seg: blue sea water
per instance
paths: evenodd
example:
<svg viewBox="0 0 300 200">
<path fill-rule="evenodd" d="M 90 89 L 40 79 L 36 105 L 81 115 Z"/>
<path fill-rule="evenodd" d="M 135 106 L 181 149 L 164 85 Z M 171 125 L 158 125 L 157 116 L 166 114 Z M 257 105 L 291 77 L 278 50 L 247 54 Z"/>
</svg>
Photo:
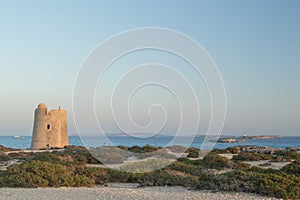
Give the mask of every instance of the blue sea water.
<svg viewBox="0 0 300 200">
<path fill-rule="evenodd" d="M 139 146 L 143 146 L 147 144 L 154 146 L 168 146 L 169 142 L 174 138 L 171 136 L 157 136 L 149 138 L 138 138 L 127 136 L 109 136 L 108 138 L 97 136 L 86 136 L 82 137 L 76 136 L 69 136 L 69 144 L 72 145 L 91 147 L 103 146 L 105 145 L 120 146 L 118 145 L 127 146 L 132 146 L 136 145 Z M 300 136 L 285 136 L 285 137 L 269 139 L 247 139 L 247 141 L 243 143 L 216 143 L 215 148 L 225 148 L 233 146 L 250 145 L 264 146 L 268 146 L 272 148 L 282 148 L 291 147 L 291 146 L 300 148 Z M 31 140 L 31 136 L 23 136 L 18 138 L 11 136 L 0 136 L 0 145 L 7 147 L 21 149 L 26 149 L 30 148 Z M 193 147 L 200 148 L 203 142 L 204 138 L 203 136 L 198 136 L 193 139 L 192 144 L 189 144 L 187 137 L 182 137 L 181 139 L 177 140 L 175 144 L 185 146 L 189 146 Z"/>
</svg>

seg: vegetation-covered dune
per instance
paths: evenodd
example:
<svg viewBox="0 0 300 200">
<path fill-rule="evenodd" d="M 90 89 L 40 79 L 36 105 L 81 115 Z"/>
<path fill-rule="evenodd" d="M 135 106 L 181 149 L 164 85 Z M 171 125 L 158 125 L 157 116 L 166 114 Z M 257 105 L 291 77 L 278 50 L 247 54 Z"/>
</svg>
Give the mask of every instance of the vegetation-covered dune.
<svg viewBox="0 0 300 200">
<path fill-rule="evenodd" d="M 112 160 L 119 164 L 123 163 L 120 167 L 121 171 L 116 169 L 107 168 L 94 158 L 88 150 L 83 147 L 72 146 L 66 147 L 64 151 L 42 152 L 38 153 L 22 152 L 14 152 L 1 146 L 0 159 L 1 164 L 14 160 L 18 160 L 22 164 L 14 164 L 10 166 L 5 170 L 0 171 L 0 187 L 51 187 L 72 186 L 70 187 L 100 185 L 110 182 L 122 182 L 139 183 L 140 186 L 183 186 L 190 189 L 203 190 L 201 189 L 231 191 L 238 191 L 262 194 L 263 195 L 288 199 L 300 199 L 300 154 L 294 150 L 276 150 L 272 154 L 242 151 L 239 147 L 222 150 L 214 150 L 209 153 L 202 159 L 199 158 L 199 150 L 194 148 L 185 150 L 185 157 L 178 158 L 176 162 L 170 162 L 170 160 L 174 161 L 173 156 L 161 157 L 152 156 L 158 154 L 150 154 L 138 162 L 126 162 L 127 159 L 136 153 L 150 153 L 162 149 L 148 145 L 144 147 L 120 147 L 129 151 L 128 155 L 114 152 L 111 156 Z M 291 161 L 291 163 L 280 169 L 274 169 L 263 167 L 252 167 L 243 161 L 256 161 L 259 160 L 266 160 L 270 162 Z M 176 148 L 183 148 L 181 147 L 174 147 L 162 152 L 166 155 L 171 150 L 176 153 Z M 162 163 L 166 167 L 152 172 L 151 169 L 160 166 Z M 234 153 L 232 160 L 221 155 Z M 145 168 L 149 168 L 148 172 L 144 172 Z"/>
</svg>

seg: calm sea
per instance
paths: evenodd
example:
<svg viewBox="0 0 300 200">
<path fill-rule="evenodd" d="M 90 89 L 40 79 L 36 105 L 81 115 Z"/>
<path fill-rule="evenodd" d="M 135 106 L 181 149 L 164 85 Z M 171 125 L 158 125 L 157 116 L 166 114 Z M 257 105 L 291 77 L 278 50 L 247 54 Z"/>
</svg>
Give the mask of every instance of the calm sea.
<svg viewBox="0 0 300 200">
<path fill-rule="evenodd" d="M 174 138 L 171 136 L 157 136 L 149 138 L 137 138 L 126 136 L 109 136 L 108 138 L 92 136 L 79 137 L 77 136 L 69 136 L 69 144 L 74 145 L 90 147 L 94 147 L 107 145 L 118 146 L 120 145 L 125 146 L 135 146 L 133 145 L 143 146 L 147 144 L 154 146 L 168 146 L 169 142 Z M 291 146 L 300 148 L 300 136 L 290 136 L 286 137 L 270 139 L 249 139 L 243 143 L 218 143 L 213 147 L 218 148 L 226 148 L 232 146 L 248 145 L 267 146 L 274 148 L 282 148 L 291 147 Z M 0 136 L 0 144 L 6 147 L 22 149 L 26 149 L 30 148 L 31 140 L 31 136 L 22 136 L 18 138 L 11 136 Z M 187 137 L 182 137 L 181 139 L 177 139 L 176 144 L 184 146 L 189 146 L 193 147 L 200 148 L 203 142 L 204 138 L 203 136 L 198 136 L 194 138 L 190 146 Z"/>
</svg>

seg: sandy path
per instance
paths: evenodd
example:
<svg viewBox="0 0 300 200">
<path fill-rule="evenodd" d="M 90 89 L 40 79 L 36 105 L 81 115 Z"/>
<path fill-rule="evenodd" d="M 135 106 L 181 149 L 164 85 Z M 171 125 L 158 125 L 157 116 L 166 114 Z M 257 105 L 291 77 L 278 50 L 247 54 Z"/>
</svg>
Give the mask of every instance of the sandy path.
<svg viewBox="0 0 300 200">
<path fill-rule="evenodd" d="M 94 188 L 35 188 L 31 189 L 17 188 L 0 188 L 0 200 L 7 200 L 11 199 L 16 200 L 49 200 L 47 199 L 56 200 L 80 200 L 84 199 L 95 200 L 99 199 L 107 200 L 111 199 L 122 200 L 128 200 L 135 199 L 139 200 L 146 199 L 153 199 L 157 200 L 162 199 L 176 199 L 180 200 L 184 199 L 195 200 L 222 200 L 238 200 L 275 199 L 263 197 L 253 194 L 220 192 L 212 193 L 208 191 L 193 191 L 185 189 L 181 187 L 157 187 L 135 188 L 102 187 L 98 187 Z"/>
<path fill-rule="evenodd" d="M 252 168 L 252 166 L 254 166 L 262 168 L 269 168 L 276 169 L 280 169 L 287 165 L 291 163 L 292 162 L 268 162 L 271 160 L 263 160 L 259 161 L 252 161 L 244 162 L 250 164 Z M 268 163 L 271 165 L 267 166 L 260 166 L 261 164 L 265 164 Z"/>
<path fill-rule="evenodd" d="M 59 151 L 63 151 L 66 149 L 57 149 L 41 150 L 37 150 L 25 149 L 27 150 L 23 149 L 25 150 L 19 150 L 9 151 L 3 152 L 7 155 L 11 153 L 22 153 L 20 152 L 29 153 L 37 153 L 50 152 Z"/>
</svg>

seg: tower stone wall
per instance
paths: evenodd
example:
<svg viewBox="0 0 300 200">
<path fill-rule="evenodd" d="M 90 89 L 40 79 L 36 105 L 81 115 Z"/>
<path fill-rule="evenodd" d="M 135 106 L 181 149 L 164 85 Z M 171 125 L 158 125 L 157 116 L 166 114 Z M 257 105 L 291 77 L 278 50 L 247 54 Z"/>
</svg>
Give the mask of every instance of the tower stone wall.
<svg viewBox="0 0 300 200">
<path fill-rule="evenodd" d="M 31 149 L 41 149 L 58 148 L 62 148 L 68 144 L 68 137 L 67 118 L 67 114 L 65 110 L 57 109 L 59 110 L 48 110 L 47 106 L 41 103 L 35 110 L 34 117 L 34 121 L 32 137 Z"/>
</svg>

